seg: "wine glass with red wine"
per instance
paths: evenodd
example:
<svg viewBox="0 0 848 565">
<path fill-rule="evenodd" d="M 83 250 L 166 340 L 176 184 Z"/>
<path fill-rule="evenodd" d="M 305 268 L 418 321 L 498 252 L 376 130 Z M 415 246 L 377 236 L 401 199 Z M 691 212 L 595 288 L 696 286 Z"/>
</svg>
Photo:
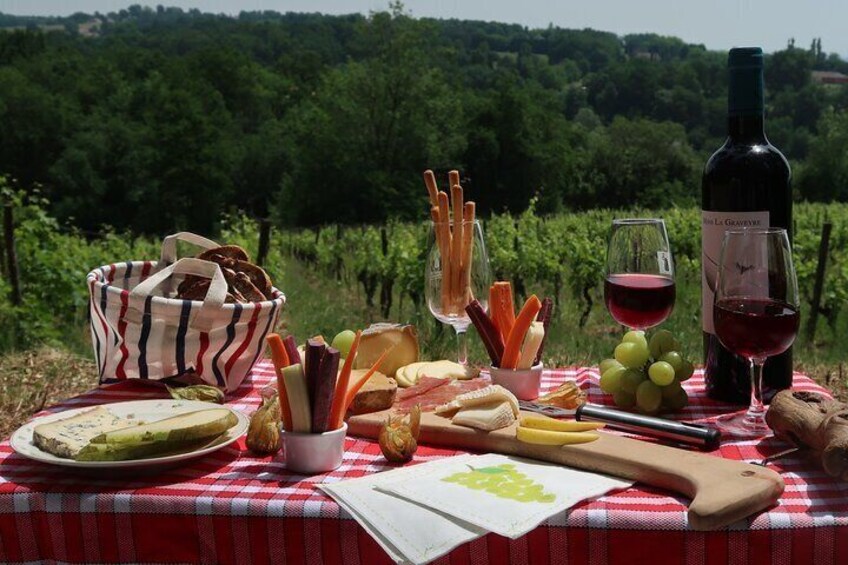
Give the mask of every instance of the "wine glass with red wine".
<svg viewBox="0 0 848 565">
<path fill-rule="evenodd" d="M 791 346 L 795 339 L 799 326 L 799 293 L 787 230 L 780 228 L 729 230 L 724 234 L 713 309 L 716 334 L 722 345 L 748 362 L 751 381 L 751 396 L 749 408 L 743 413 L 720 419 L 716 422 L 724 434 L 742 438 L 759 438 L 769 435 L 770 431 L 765 421 L 765 408 L 762 401 L 762 370 L 767 358 L 781 354 Z"/>
<path fill-rule="evenodd" d="M 605 303 L 610 314 L 618 323 L 635 330 L 644 330 L 658 325 L 667 319 L 673 310 L 675 299 L 674 266 L 665 224 L 662 219 L 638 219 L 617 219 L 613 221 L 607 256 L 607 270 L 604 289 Z"/>
</svg>

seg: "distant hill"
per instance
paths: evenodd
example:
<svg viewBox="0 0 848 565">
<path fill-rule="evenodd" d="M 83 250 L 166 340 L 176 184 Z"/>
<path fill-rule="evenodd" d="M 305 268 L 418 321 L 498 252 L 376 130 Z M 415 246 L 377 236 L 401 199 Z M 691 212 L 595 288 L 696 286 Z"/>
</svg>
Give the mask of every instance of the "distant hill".
<svg viewBox="0 0 848 565">
<path fill-rule="evenodd" d="M 539 29 L 493 22 L 412 18 L 398 8 L 369 16 L 245 11 L 235 18 L 178 9 L 132 7 L 117 12 L 53 18 L 0 15 L 0 163 L 0 172 L 13 176 L 22 187 L 40 184 L 58 217 L 90 230 L 108 222 L 142 231 L 163 232 L 178 227 L 213 230 L 223 210 L 238 208 L 285 223 L 359 222 L 418 217 L 424 201 L 419 174 L 425 167 L 462 169 L 483 213 L 524 210 L 533 198 L 540 213 L 615 204 L 657 206 L 695 202 L 701 165 L 725 137 L 726 54 L 672 37 L 550 27 Z M 848 74 L 848 64 L 815 41 L 809 48 L 792 46 L 767 56 L 766 73 L 769 136 L 796 165 L 799 199 L 848 199 L 848 186 L 841 182 L 842 117 L 848 107 L 848 90 L 839 77 Z"/>
</svg>

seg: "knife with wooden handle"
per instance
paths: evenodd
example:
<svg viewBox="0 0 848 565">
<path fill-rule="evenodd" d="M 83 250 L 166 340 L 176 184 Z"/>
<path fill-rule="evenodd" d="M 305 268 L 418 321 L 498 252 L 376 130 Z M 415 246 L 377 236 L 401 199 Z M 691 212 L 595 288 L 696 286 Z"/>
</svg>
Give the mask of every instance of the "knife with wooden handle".
<svg viewBox="0 0 848 565">
<path fill-rule="evenodd" d="M 710 426 L 661 418 L 618 410 L 605 406 L 590 404 L 584 404 L 573 410 L 527 401 L 518 401 L 521 409 L 546 415 L 554 418 L 573 417 L 579 421 L 592 421 L 603 422 L 611 427 L 658 439 L 662 441 L 693 446 L 708 451 L 716 449 L 720 446 L 721 434 L 719 430 Z"/>
</svg>

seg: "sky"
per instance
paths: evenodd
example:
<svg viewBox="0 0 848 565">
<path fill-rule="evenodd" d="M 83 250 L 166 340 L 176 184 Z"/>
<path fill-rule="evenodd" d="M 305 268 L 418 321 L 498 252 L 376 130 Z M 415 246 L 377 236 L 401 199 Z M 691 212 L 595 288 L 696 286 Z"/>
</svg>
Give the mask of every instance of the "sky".
<svg viewBox="0 0 848 565">
<path fill-rule="evenodd" d="M 521 24 L 530 27 L 546 27 L 550 24 L 565 28 L 593 28 L 619 34 L 649 32 L 679 37 L 688 42 L 705 44 L 710 49 L 725 50 L 738 45 L 760 45 L 768 52 L 784 48 L 789 38 L 794 38 L 797 46 L 807 48 L 814 37 L 821 37 L 823 51 L 838 53 L 848 59 L 848 0 L 501 0 L 405 0 L 404 5 L 413 16 L 495 21 Z M 114 12 L 132 4 L 178 6 L 185 9 L 197 8 L 205 12 L 236 14 L 241 11 L 266 10 L 342 14 L 383 10 L 388 6 L 388 0 L 157 0 L 0 0 L 0 12 L 25 15 L 66 15 L 76 12 Z"/>
</svg>

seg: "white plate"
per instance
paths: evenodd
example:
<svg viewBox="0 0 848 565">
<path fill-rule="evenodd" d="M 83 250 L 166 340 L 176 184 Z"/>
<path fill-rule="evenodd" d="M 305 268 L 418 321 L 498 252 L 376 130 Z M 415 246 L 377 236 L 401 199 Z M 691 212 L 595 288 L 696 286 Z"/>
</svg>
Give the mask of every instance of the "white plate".
<svg viewBox="0 0 848 565">
<path fill-rule="evenodd" d="M 150 458 L 119 461 L 78 461 L 59 457 L 43 451 L 32 443 L 34 426 L 71 417 L 94 407 L 90 406 L 63 411 L 37 418 L 16 429 L 10 440 L 11 446 L 18 454 L 41 462 L 73 468 L 84 469 L 146 468 L 173 464 L 203 456 L 233 443 L 247 431 L 249 420 L 244 414 L 225 406 L 238 418 L 238 423 L 232 427 L 220 438 L 213 443 L 190 452 Z M 166 399 L 123 402 L 101 405 L 118 417 L 129 417 L 149 423 L 184 413 L 211 408 L 218 408 L 223 406 L 206 402 Z"/>
</svg>

